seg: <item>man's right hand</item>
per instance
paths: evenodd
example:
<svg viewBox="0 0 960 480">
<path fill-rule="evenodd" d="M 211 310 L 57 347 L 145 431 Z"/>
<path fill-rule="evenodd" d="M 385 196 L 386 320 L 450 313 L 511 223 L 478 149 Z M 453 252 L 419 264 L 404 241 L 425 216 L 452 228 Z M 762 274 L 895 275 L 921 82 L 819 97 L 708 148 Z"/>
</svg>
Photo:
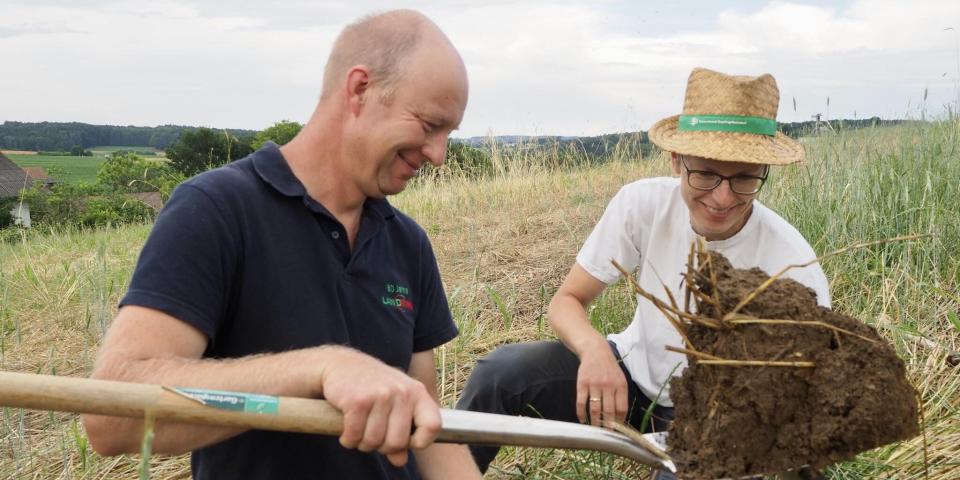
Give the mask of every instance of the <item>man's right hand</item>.
<svg viewBox="0 0 960 480">
<path fill-rule="evenodd" d="M 601 421 L 615 419 L 621 421 L 625 419 L 628 407 L 628 392 L 626 379 L 608 343 L 604 340 L 583 351 L 580 356 L 580 366 L 578 370 L 576 404 L 578 419 L 583 423 L 589 422 L 596 426 L 602 425 Z"/>
<path fill-rule="evenodd" d="M 395 368 L 391 367 L 368 355 L 345 347 L 321 347 L 333 358 L 325 362 L 321 376 L 322 396 L 343 413 L 344 420 L 340 443 L 347 448 L 354 448 L 366 452 L 377 451 L 385 455 L 394 466 L 402 466 L 408 461 L 408 448 L 422 449 L 430 445 L 439 433 L 441 426 L 439 407 L 422 383 Z M 415 430 L 411 436 L 411 424 Z"/>
</svg>

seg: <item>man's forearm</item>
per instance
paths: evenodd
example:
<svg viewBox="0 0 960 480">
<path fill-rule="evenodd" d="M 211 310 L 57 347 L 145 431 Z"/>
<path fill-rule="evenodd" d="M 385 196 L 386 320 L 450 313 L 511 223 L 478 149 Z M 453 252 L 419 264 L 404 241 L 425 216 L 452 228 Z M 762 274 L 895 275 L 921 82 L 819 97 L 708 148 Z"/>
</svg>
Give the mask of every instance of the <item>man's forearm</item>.
<svg viewBox="0 0 960 480">
<path fill-rule="evenodd" d="M 102 358 L 93 374 L 94 378 L 142 383 L 302 397 L 319 397 L 322 393 L 318 375 L 339 347 L 320 347 L 311 349 L 225 360 L 205 360 L 177 357 L 113 360 L 108 357 Z M 181 424 L 159 421 L 155 425 L 153 450 L 159 453 L 174 454 L 183 453 L 215 443 L 239 434 L 243 430 Z M 139 451 L 143 430 L 143 419 L 95 416 L 84 416 L 84 423 L 90 433 L 105 441 L 98 442 L 98 452 L 109 455 Z"/>
<path fill-rule="evenodd" d="M 575 298 L 571 296 L 559 296 L 550 303 L 548 314 L 550 324 L 560 340 L 580 358 L 587 352 L 600 348 L 607 348 L 606 338 L 591 325 L 584 306 Z"/>
<path fill-rule="evenodd" d="M 429 480 L 458 479 L 480 479 L 482 476 L 468 449 L 465 445 L 435 443 L 426 449 L 415 451 L 418 467 L 423 478 Z"/>
<path fill-rule="evenodd" d="M 178 455 L 226 440 L 243 432 L 242 430 L 172 423 L 173 422 L 156 421 L 154 428 L 154 437 L 152 445 L 152 452 L 161 454 Z M 113 437 L 108 443 L 95 443 L 95 452 L 108 456 L 139 452 L 145 423 L 142 419 L 84 415 L 84 423 L 90 436 L 95 434 L 91 429 L 103 430 Z"/>
<path fill-rule="evenodd" d="M 482 476 L 466 445 L 442 444 L 433 443 L 427 447 L 415 451 L 419 470 L 425 479 L 480 479 Z M 435 360 L 432 349 L 414 353 L 411 360 L 408 374 L 423 384 L 435 404 L 439 404 L 436 383 L 436 371 Z"/>
</svg>

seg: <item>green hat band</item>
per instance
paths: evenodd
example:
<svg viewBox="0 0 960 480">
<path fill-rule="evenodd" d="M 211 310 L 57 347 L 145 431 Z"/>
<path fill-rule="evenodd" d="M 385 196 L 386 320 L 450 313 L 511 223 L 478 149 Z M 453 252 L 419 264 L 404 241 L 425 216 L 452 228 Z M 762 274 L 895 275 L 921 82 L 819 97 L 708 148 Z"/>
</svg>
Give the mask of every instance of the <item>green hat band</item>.
<svg viewBox="0 0 960 480">
<path fill-rule="evenodd" d="M 776 135 L 776 121 L 768 118 L 749 116 L 725 115 L 680 115 L 678 131 L 715 131 L 748 133 L 772 136 Z"/>
</svg>

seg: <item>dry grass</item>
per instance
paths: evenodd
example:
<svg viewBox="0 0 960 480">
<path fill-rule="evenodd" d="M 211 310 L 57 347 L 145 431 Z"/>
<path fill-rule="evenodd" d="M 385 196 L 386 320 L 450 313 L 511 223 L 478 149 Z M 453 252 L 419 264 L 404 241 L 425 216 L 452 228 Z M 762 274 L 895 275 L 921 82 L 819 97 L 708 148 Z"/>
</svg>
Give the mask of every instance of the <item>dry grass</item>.
<svg viewBox="0 0 960 480">
<path fill-rule="evenodd" d="M 603 211 L 607 202 L 624 183 L 662 170 L 662 165 L 635 163 L 613 163 L 596 170 L 565 173 L 538 171 L 513 172 L 509 176 L 477 181 L 458 180 L 451 184 L 430 184 L 403 194 L 393 203 L 417 219 L 429 232 L 452 305 L 461 327 L 461 336 L 447 349 L 447 360 L 456 366 L 453 384 L 444 386 L 458 392 L 476 358 L 500 344 L 543 337 L 550 329 L 542 322 L 550 297 L 571 266 L 579 246 Z M 456 399 L 450 398 L 443 403 L 452 406 Z"/>
</svg>

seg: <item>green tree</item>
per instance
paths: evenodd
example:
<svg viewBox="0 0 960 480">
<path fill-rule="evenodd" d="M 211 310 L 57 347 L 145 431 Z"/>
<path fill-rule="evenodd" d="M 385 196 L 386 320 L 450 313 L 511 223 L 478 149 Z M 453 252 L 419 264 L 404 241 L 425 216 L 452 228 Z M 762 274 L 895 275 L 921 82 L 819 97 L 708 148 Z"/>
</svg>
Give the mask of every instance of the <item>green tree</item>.
<svg viewBox="0 0 960 480">
<path fill-rule="evenodd" d="M 147 160 L 133 153 L 116 153 L 108 156 L 106 160 L 101 166 L 97 174 L 97 183 L 107 191 L 134 192 L 155 191 L 159 189 L 158 184 L 161 179 L 172 174 L 172 169 L 168 164 L 155 161 Z"/>
<path fill-rule="evenodd" d="M 283 145 L 287 143 L 299 133 L 303 126 L 297 122 L 282 120 L 264 130 L 257 133 L 254 138 L 251 144 L 252 149 L 256 150 L 262 147 L 267 141 L 271 141 L 279 145 Z"/>
<path fill-rule="evenodd" d="M 145 204 L 117 193 L 90 198 L 85 201 L 84 207 L 73 221 L 77 225 L 85 227 L 97 227 L 111 225 L 120 225 L 128 223 L 141 223 L 151 220 L 154 216 L 153 210 Z"/>
<path fill-rule="evenodd" d="M 84 210 L 86 197 L 103 194 L 96 186 L 80 182 L 82 183 L 76 184 L 59 183 L 48 189 L 44 188 L 38 183 L 34 184 L 31 188 L 23 192 L 23 199 L 30 206 L 31 218 L 34 223 L 40 223 L 50 225 L 78 225 L 77 220 Z"/>
<path fill-rule="evenodd" d="M 14 199 L 0 199 L 0 229 L 4 228 L 13 224 L 14 220 L 13 216 L 10 212 L 14 208 L 16 201 L 15 197 Z"/>
<path fill-rule="evenodd" d="M 23 193 L 24 199 L 30 206 L 32 220 L 35 225 L 87 227 L 97 227 L 130 223 L 140 223 L 151 220 L 154 216 L 153 210 L 141 201 L 135 199 L 128 193 L 116 190 L 105 191 L 103 185 L 78 184 L 58 184 L 48 189 L 36 185 Z"/>
<path fill-rule="evenodd" d="M 466 143 L 454 140 L 448 142 L 446 154 L 445 165 L 452 173 L 457 174 L 464 175 L 470 178 L 478 178 L 492 174 L 494 170 L 492 161 L 490 155 L 487 151 L 471 146 Z"/>
<path fill-rule="evenodd" d="M 166 153 L 172 168 L 188 177 L 195 175 L 208 169 L 214 168 L 246 155 L 251 151 L 249 141 L 244 141 L 226 131 L 216 131 L 206 128 L 199 128 L 190 132 L 186 132 L 174 143 L 167 148 Z"/>
<path fill-rule="evenodd" d="M 231 161 L 245 157 L 252 153 L 254 151 L 252 144 L 255 138 L 253 134 L 241 134 L 234 137 L 231 133 L 232 139 L 232 145 L 230 153 L 230 157 Z"/>
</svg>

